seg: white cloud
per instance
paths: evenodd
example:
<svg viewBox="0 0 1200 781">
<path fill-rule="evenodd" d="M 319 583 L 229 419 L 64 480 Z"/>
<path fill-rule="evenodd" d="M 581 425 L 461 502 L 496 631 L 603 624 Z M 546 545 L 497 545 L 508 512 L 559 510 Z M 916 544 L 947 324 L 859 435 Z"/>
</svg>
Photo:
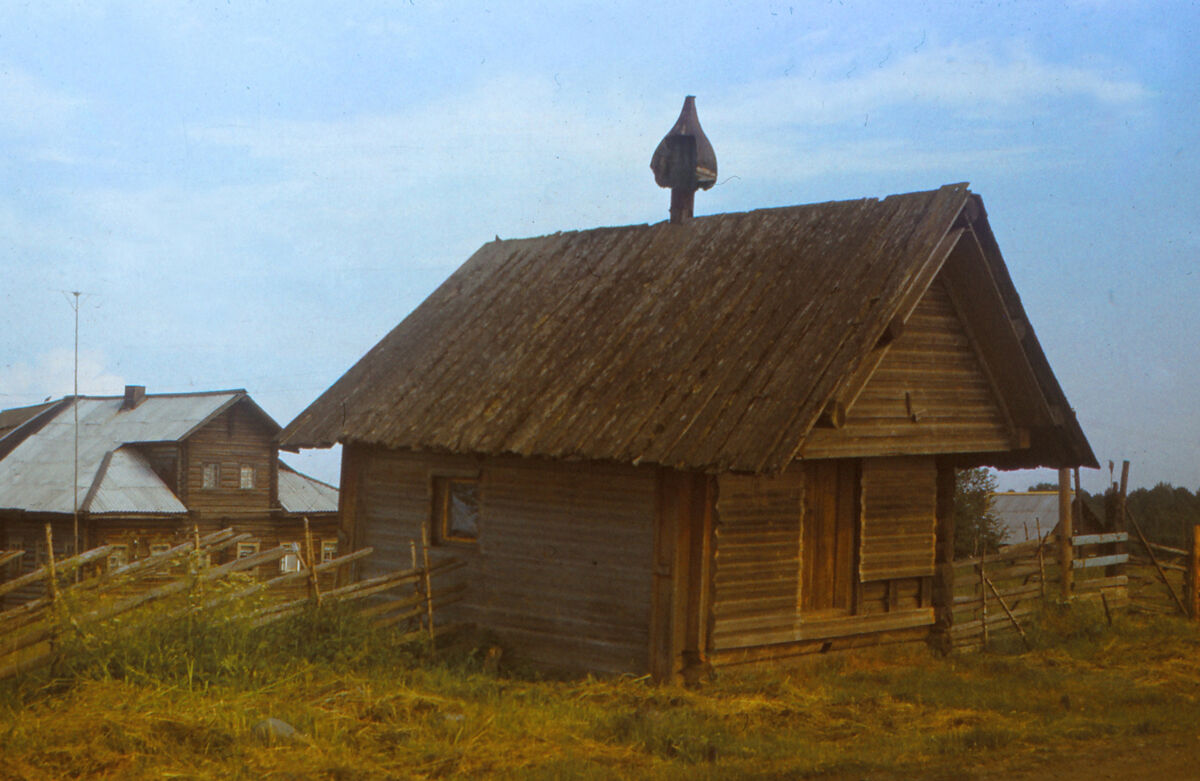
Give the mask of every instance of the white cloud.
<svg viewBox="0 0 1200 781">
<path fill-rule="evenodd" d="M 742 126 L 819 125 L 860 121 L 865 116 L 898 106 L 920 110 L 948 109 L 972 116 L 994 116 L 991 112 L 1027 109 L 1041 102 L 1081 98 L 1111 105 L 1131 104 L 1148 97 L 1148 90 L 1136 81 L 1111 77 L 1076 65 L 1047 62 L 1021 46 L 1011 46 L 1002 52 L 981 43 L 926 48 L 887 61 L 875 69 L 835 72 L 827 65 L 819 78 L 794 77 L 774 79 L 734 88 L 712 115 L 721 122 Z"/>
</svg>

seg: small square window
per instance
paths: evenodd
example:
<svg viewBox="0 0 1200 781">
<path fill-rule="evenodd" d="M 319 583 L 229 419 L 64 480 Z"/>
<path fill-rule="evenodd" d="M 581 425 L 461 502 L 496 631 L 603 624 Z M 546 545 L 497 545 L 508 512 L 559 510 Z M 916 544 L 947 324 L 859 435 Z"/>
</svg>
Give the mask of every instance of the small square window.
<svg viewBox="0 0 1200 781">
<path fill-rule="evenodd" d="M 113 545 L 113 549 L 109 554 L 107 558 L 108 567 L 110 571 L 125 566 L 129 561 L 129 546 L 124 544 Z"/>
<path fill-rule="evenodd" d="M 323 540 L 321 544 L 321 562 L 328 562 L 337 558 L 338 548 L 338 544 L 337 540 Z"/>
<path fill-rule="evenodd" d="M 257 554 L 260 549 L 260 543 L 256 542 L 241 542 L 237 544 L 236 556 L 238 559 L 245 558 Z"/>
<path fill-rule="evenodd" d="M 251 465 L 241 465 L 240 472 L 239 485 L 240 489 L 253 489 L 255 486 L 255 468 Z"/>
<path fill-rule="evenodd" d="M 439 539 L 445 541 L 473 542 L 477 540 L 480 511 L 479 492 L 479 480 L 472 478 L 434 477 L 434 521 L 435 531 Z"/>
<path fill-rule="evenodd" d="M 218 489 L 220 482 L 220 465 L 217 463 L 205 463 L 203 466 L 203 477 L 202 488 L 207 490 Z"/>
<path fill-rule="evenodd" d="M 153 543 L 149 545 L 149 552 L 151 556 L 158 554 L 164 553 L 170 550 L 171 546 L 169 543 Z"/>
<path fill-rule="evenodd" d="M 281 545 L 290 551 L 280 559 L 280 571 L 286 573 L 299 572 L 302 568 L 302 562 L 299 553 L 300 547 L 298 542 L 289 542 Z"/>
</svg>

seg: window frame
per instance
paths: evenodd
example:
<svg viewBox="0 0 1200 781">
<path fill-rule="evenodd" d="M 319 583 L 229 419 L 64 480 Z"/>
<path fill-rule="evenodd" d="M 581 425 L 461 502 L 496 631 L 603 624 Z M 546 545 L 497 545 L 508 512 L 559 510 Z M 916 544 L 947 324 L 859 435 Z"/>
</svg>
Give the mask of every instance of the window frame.
<svg viewBox="0 0 1200 781">
<path fill-rule="evenodd" d="M 245 558 L 258 554 L 261 550 L 261 543 L 257 541 L 244 541 L 237 544 L 235 552 L 235 560 L 239 560 Z"/>
<path fill-rule="evenodd" d="M 111 544 L 112 550 L 105 559 L 107 569 L 111 572 L 129 564 L 132 560 L 130 557 L 130 545 L 123 543 Z"/>
<path fill-rule="evenodd" d="M 448 472 L 432 474 L 430 483 L 431 487 L 430 522 L 432 532 L 431 537 L 435 543 L 473 546 L 478 544 L 483 505 L 481 489 L 481 480 L 478 472 Z M 466 484 L 473 485 L 475 489 L 475 533 L 471 536 L 453 533 L 450 524 L 450 497 L 451 487 L 456 484 Z"/>
<path fill-rule="evenodd" d="M 324 563 L 335 560 L 338 556 L 338 540 L 334 539 L 321 539 L 320 558 L 320 562 Z"/>
<path fill-rule="evenodd" d="M 220 487 L 221 475 L 220 462 L 204 462 L 202 465 L 202 471 L 201 490 L 218 490 Z M 210 469 L 211 471 L 211 481 L 210 478 Z"/>
<path fill-rule="evenodd" d="M 295 573 L 304 570 L 304 563 L 300 553 L 300 542 L 286 542 L 280 543 L 280 547 L 284 548 L 290 551 L 279 559 L 279 571 L 282 573 Z"/>
<path fill-rule="evenodd" d="M 257 470 L 255 466 L 251 464 L 240 464 L 238 473 L 239 477 L 239 490 L 254 490 L 257 486 Z"/>
</svg>

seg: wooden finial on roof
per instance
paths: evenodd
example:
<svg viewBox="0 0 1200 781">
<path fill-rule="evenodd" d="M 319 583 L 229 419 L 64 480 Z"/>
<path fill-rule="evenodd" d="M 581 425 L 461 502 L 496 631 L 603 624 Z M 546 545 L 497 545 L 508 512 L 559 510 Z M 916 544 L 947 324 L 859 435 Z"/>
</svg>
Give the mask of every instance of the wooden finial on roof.
<svg viewBox="0 0 1200 781">
<path fill-rule="evenodd" d="M 670 214 L 672 223 L 684 222 L 692 217 L 695 191 L 699 189 L 709 189 L 716 183 L 717 161 L 711 144 L 701 128 L 695 106 L 695 96 L 687 96 L 678 119 L 672 128 L 662 140 L 654 152 L 650 165 L 659 187 L 670 188 L 672 193 Z"/>
</svg>

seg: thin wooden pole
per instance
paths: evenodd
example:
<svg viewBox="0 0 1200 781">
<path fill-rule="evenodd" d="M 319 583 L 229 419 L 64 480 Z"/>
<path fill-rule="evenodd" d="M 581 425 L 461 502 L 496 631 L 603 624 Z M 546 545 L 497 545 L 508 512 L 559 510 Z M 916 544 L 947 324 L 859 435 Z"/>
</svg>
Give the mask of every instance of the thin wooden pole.
<svg viewBox="0 0 1200 781">
<path fill-rule="evenodd" d="M 411 566 L 413 571 L 419 571 L 418 558 L 416 544 L 415 540 L 410 538 L 410 546 Z M 416 578 L 413 582 L 413 589 L 414 595 L 424 599 L 424 583 L 422 578 Z M 424 623 L 424 615 L 425 611 L 422 609 L 418 618 L 418 627 Z"/>
<path fill-rule="evenodd" d="M 1164 585 L 1167 589 L 1176 605 L 1183 615 L 1189 615 L 1189 612 L 1169 581 L 1153 550 L 1145 536 L 1136 518 L 1129 514 L 1127 519 L 1132 522 L 1135 530 L 1152 563 L 1156 569 Z"/>
<path fill-rule="evenodd" d="M 424 573 L 423 578 L 424 583 L 429 639 L 433 639 L 435 635 L 434 625 L 433 602 L 431 575 L 431 568 L 429 552 L 429 534 L 427 528 L 422 527 L 422 552 Z"/>
<path fill-rule="evenodd" d="M 978 565 L 979 575 L 979 585 L 981 604 L 981 616 L 982 644 L 985 649 L 987 645 L 989 637 L 988 632 L 988 614 L 985 564 L 986 552 L 981 551 Z"/>
<path fill-rule="evenodd" d="M 1030 649 L 1031 647 L 1025 632 L 1005 601 L 990 579 L 985 577 L 984 581 L 998 601 L 1012 624 L 1018 632 L 1026 648 Z"/>
<path fill-rule="evenodd" d="M 61 593 L 58 586 L 53 545 L 53 538 L 51 524 L 46 522 L 44 529 L 47 553 L 47 559 L 46 574 L 47 586 L 51 599 L 52 605 L 57 605 L 61 597 Z"/>
<path fill-rule="evenodd" d="M 316 560 L 314 554 L 314 546 L 311 532 L 309 519 L 304 515 L 304 527 L 308 573 L 309 589 L 309 596 L 314 601 L 317 606 L 321 606 L 322 596 L 320 592 L 316 569 Z"/>
<path fill-rule="evenodd" d="M 1188 563 L 1188 583 L 1189 587 L 1188 602 L 1191 609 L 1191 616 L 1193 620 L 1200 620 L 1200 524 L 1192 526 L 1191 545 L 1191 553 Z"/>
<path fill-rule="evenodd" d="M 1129 477 L 1130 464 L 1129 460 L 1123 460 L 1120 485 L 1116 500 L 1117 505 L 1115 531 L 1120 532 L 1127 532 L 1126 510 L 1128 481 Z M 1125 563 L 1113 566 L 1112 575 L 1127 575 L 1129 566 Z M 1119 542 L 1113 548 L 1114 553 L 1128 553 L 1128 542 Z"/>
<path fill-rule="evenodd" d="M 1064 601 L 1070 601 L 1073 591 L 1073 551 L 1072 540 L 1073 534 L 1071 493 L 1070 484 L 1070 470 L 1062 467 L 1059 471 L 1059 554 L 1061 573 L 1061 596 Z"/>
<path fill-rule="evenodd" d="M 1039 544 L 1037 550 L 1037 554 L 1040 576 L 1040 595 L 1044 603 L 1046 596 L 1046 578 L 1044 556 L 1044 542 L 1042 535 L 1040 524 L 1040 518 L 1035 515 L 1035 522 Z"/>
</svg>

